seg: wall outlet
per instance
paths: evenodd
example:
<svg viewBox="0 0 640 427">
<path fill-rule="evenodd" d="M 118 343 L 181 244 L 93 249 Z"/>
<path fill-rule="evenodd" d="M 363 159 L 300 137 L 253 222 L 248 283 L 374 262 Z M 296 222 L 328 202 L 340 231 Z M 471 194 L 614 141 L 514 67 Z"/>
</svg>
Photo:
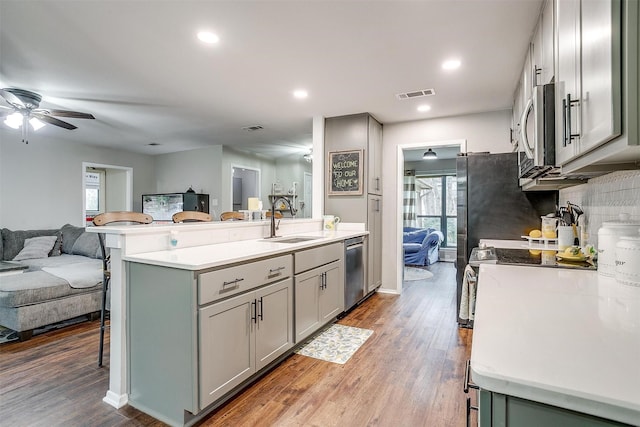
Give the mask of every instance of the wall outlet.
<svg viewBox="0 0 640 427">
<path fill-rule="evenodd" d="M 214 207 L 218 206 L 218 200 L 217 198 L 213 198 L 211 201 L 211 205 Z"/>
</svg>

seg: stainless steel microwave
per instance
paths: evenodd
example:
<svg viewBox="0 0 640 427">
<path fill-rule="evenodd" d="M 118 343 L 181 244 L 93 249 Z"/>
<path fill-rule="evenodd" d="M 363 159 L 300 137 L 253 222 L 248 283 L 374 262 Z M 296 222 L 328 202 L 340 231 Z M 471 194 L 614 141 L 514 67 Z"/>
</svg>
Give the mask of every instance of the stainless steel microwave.
<svg viewBox="0 0 640 427">
<path fill-rule="evenodd" d="M 555 95 L 554 84 L 546 84 L 533 87 L 532 95 L 525 106 L 520 123 L 519 174 L 520 178 L 534 178 L 556 169 L 555 142 Z"/>
</svg>

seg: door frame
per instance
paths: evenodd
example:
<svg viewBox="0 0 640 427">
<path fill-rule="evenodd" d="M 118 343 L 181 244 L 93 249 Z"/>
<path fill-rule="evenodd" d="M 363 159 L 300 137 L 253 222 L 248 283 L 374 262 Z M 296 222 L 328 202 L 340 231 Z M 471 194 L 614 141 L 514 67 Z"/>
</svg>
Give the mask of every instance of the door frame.
<svg viewBox="0 0 640 427">
<path fill-rule="evenodd" d="M 397 145 L 396 184 L 396 201 L 395 205 L 396 213 L 396 249 L 397 257 L 396 266 L 401 267 L 396 269 L 395 275 L 396 279 L 396 290 L 398 294 L 402 293 L 404 263 L 402 246 L 403 244 L 403 207 L 404 165 L 404 149 L 426 149 L 430 148 L 459 146 L 459 152 L 463 153 L 467 152 L 467 139 L 457 139 L 455 140 L 439 140 L 399 144 Z"/>
<path fill-rule="evenodd" d="M 125 210 L 131 211 L 133 208 L 133 168 L 128 167 L 87 162 L 82 162 L 82 211 L 82 218 L 81 223 L 86 225 L 86 195 L 85 191 L 86 183 L 85 174 L 88 168 L 105 169 L 105 180 L 110 170 L 125 171 L 125 188 L 119 190 L 124 192 Z M 105 193 L 109 191 L 108 186 L 105 186 Z M 109 198 L 105 195 L 105 201 Z"/>
<path fill-rule="evenodd" d="M 256 172 L 256 183 L 257 193 L 256 198 L 257 196 L 260 200 L 262 196 L 261 193 L 262 190 L 261 185 L 261 169 L 253 167 L 240 165 L 236 164 L 231 164 L 230 175 L 230 197 L 229 201 L 230 205 L 229 207 L 229 211 L 233 211 L 233 186 L 234 170 L 235 168 L 248 170 Z"/>
</svg>

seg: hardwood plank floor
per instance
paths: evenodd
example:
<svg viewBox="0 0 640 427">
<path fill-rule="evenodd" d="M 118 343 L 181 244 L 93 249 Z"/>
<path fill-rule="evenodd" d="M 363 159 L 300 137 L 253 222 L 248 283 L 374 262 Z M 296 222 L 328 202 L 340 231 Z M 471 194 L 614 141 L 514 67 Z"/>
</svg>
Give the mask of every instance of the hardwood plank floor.
<svg viewBox="0 0 640 427">
<path fill-rule="evenodd" d="M 470 357 L 472 330 L 458 328 L 455 319 L 455 270 L 452 263 L 438 263 L 428 268 L 435 275 L 429 280 L 405 282 L 402 296 L 375 294 L 337 323 L 374 330 L 373 334 L 346 364 L 339 365 L 294 354 L 243 392 L 200 422 L 198 426 L 417 426 L 465 426 L 465 396 L 462 392 L 465 362 Z M 38 336 L 24 343 L 15 342 L 0 345 L 0 426 L 160 426 L 164 424 L 129 406 L 117 410 L 102 402 L 108 386 L 108 363 L 97 369 L 98 321 L 82 323 Z M 108 344 L 104 359 L 108 361 Z"/>
</svg>

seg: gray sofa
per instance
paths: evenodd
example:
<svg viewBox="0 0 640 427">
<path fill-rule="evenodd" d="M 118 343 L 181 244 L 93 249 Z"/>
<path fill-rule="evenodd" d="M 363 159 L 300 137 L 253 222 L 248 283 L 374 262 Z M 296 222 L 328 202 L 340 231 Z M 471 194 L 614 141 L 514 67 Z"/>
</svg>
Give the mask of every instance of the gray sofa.
<svg viewBox="0 0 640 427">
<path fill-rule="evenodd" d="M 102 289 L 102 274 L 101 255 L 97 234 L 87 233 L 84 228 L 67 224 L 59 229 L 13 231 L 5 228 L 1 230 L 0 249 L 0 260 L 9 261 L 15 260 L 29 267 L 20 274 L 0 274 L 0 325 L 18 332 L 20 339 L 25 340 L 31 338 L 34 329 L 87 314 L 92 319 L 99 315 Z M 50 251 L 44 254 L 50 244 L 54 244 Z M 39 245 L 36 250 L 30 250 Z"/>
</svg>

